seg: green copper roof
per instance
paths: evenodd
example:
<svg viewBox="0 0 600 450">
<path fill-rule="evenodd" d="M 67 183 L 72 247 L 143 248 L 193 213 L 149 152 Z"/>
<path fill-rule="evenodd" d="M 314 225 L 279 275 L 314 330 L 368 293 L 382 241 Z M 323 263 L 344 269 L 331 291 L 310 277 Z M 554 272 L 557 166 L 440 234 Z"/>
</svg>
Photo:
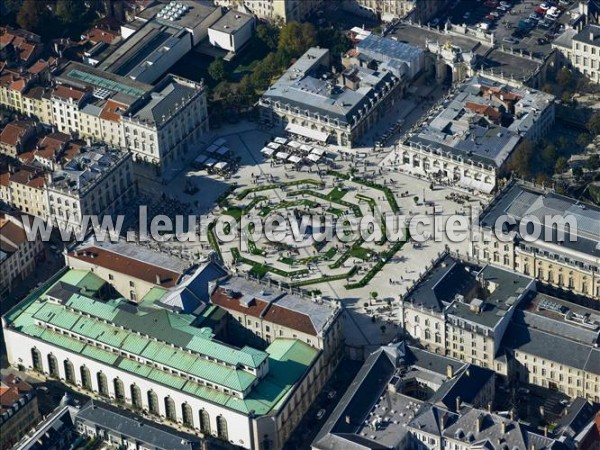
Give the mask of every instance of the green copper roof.
<svg viewBox="0 0 600 450">
<path fill-rule="evenodd" d="M 33 292 L 20 304 L 5 316 L 8 325 L 18 331 L 70 351 L 165 385 L 243 413 L 265 414 L 280 405 L 291 389 L 304 375 L 317 356 L 319 351 L 297 340 L 277 339 L 264 352 L 247 346 L 239 349 L 214 340 L 211 328 L 193 326 L 198 322 L 204 323 L 208 317 L 218 317 L 219 311 L 214 307 L 208 308 L 203 317 L 175 313 L 146 305 L 135 306 L 120 298 L 102 299 L 110 290 L 103 287 L 107 284 L 91 272 L 71 270 L 61 272 Z M 266 377 L 259 379 L 247 369 L 260 366 L 268 357 L 269 371 Z M 216 385 L 248 394 L 243 398 L 217 390 Z M 123 356 L 122 352 L 145 358 L 153 364 L 145 364 L 127 356 Z M 112 351 L 87 343 L 88 339 L 110 347 Z M 44 324 L 75 334 L 71 336 L 47 328 Z M 201 384 L 188 376 L 199 378 L 209 385 Z M 172 374 L 173 370 L 180 372 L 183 376 Z"/>
</svg>

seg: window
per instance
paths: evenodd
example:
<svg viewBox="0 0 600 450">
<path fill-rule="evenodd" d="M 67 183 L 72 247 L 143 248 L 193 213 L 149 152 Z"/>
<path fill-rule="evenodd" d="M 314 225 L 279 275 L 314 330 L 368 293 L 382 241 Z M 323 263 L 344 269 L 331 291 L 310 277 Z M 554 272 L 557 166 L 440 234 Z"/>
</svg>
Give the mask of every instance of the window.
<svg viewBox="0 0 600 450">
<path fill-rule="evenodd" d="M 218 437 L 224 440 L 228 441 L 228 432 L 226 419 L 222 416 L 218 416 L 217 419 L 217 433 Z"/>
<path fill-rule="evenodd" d="M 111 274 L 109 274 L 109 280 L 112 280 L 110 281 L 114 280 L 114 276 Z"/>
</svg>

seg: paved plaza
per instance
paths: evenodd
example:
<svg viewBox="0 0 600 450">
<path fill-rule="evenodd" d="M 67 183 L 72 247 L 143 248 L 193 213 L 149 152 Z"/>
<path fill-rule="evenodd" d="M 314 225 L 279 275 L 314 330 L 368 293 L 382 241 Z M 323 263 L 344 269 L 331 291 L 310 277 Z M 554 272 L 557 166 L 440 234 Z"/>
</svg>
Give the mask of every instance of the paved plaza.
<svg viewBox="0 0 600 450">
<path fill-rule="evenodd" d="M 224 214 L 236 215 L 242 211 L 246 214 L 258 216 L 262 212 L 323 212 L 346 213 L 355 205 L 365 214 L 375 202 L 380 212 L 392 212 L 392 207 L 381 190 L 326 173 L 328 169 L 347 178 L 354 171 L 357 180 L 391 189 L 399 215 L 410 216 L 418 214 L 437 215 L 443 219 L 454 214 L 470 215 L 472 207 L 479 208 L 487 200 L 448 188 L 431 189 L 430 182 L 401 173 L 394 167 L 393 138 L 387 147 L 374 151 L 371 146 L 342 151 L 330 146 L 324 147 L 329 165 L 324 163 L 296 170 L 292 164 L 276 163 L 260 154 L 263 146 L 281 133 L 262 129 L 252 123 L 246 122 L 219 130 L 207 139 L 205 147 L 218 138 L 224 138 L 227 145 L 240 160 L 239 170 L 229 178 L 193 169 L 184 170 L 164 188 L 165 196 L 189 203 L 190 211 L 197 215 L 208 214 L 211 221 Z M 312 246 L 282 250 L 264 241 L 258 241 L 255 246 L 239 239 L 233 242 L 220 244 L 223 261 L 230 269 L 242 273 L 253 268 L 245 259 L 276 270 L 264 272 L 259 270 L 253 273 L 282 283 L 296 285 L 306 292 L 342 301 L 346 309 L 345 320 L 348 346 L 363 350 L 394 339 L 398 332 L 398 299 L 446 247 L 448 240 L 430 240 L 418 246 L 407 243 L 391 257 L 363 288 L 355 286 L 378 261 L 377 255 L 385 254 L 392 245 L 364 244 L 341 264 L 335 264 L 348 248 L 339 242 L 328 243 L 318 251 Z M 163 251 L 196 258 L 206 256 L 215 249 L 209 241 L 181 242 L 172 241 L 159 244 Z M 467 239 L 458 243 L 450 243 L 449 249 L 463 255 L 468 252 L 469 243 Z M 225 207 L 214 206 L 221 196 L 230 192 Z M 449 198 L 451 193 L 462 196 L 461 203 Z M 303 284 L 303 282 L 328 277 L 323 282 Z M 332 197 L 331 201 L 317 197 L 313 193 Z M 293 276 L 282 275 L 281 272 L 291 272 Z M 242 197 L 242 192 L 255 189 Z M 274 184 L 278 187 L 261 190 Z"/>
</svg>

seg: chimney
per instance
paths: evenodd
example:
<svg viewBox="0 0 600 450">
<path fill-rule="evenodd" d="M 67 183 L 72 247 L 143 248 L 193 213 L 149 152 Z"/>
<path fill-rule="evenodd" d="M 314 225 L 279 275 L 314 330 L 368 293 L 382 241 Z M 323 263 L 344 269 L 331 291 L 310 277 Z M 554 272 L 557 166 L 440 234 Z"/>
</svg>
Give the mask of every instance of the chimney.
<svg viewBox="0 0 600 450">
<path fill-rule="evenodd" d="M 506 434 L 506 423 L 507 422 L 503 421 L 501 423 L 501 434 L 504 435 Z"/>
<path fill-rule="evenodd" d="M 461 406 L 461 398 L 462 397 L 458 396 L 456 398 L 456 411 L 457 413 L 460 412 Z"/>
<path fill-rule="evenodd" d="M 346 414 L 345 419 L 346 424 L 351 424 L 351 418 L 348 414 L 347 416 Z"/>
<path fill-rule="evenodd" d="M 548 426 L 546 426 L 548 425 L 544 426 L 544 436 L 547 437 L 548 437 Z"/>
<path fill-rule="evenodd" d="M 479 414 L 476 421 L 476 432 L 479 433 L 481 432 L 482 428 L 483 419 L 483 415 L 481 414 Z"/>
<path fill-rule="evenodd" d="M 493 412 L 492 411 L 492 406 L 491 402 L 488 402 L 487 407 L 488 414 L 489 413 Z"/>
<path fill-rule="evenodd" d="M 594 41 L 595 38 L 594 33 L 590 28 L 590 34 L 589 36 L 591 41 Z"/>
<path fill-rule="evenodd" d="M 449 379 L 454 377 L 454 370 L 452 365 L 450 364 L 448 364 L 446 370 L 446 374 Z"/>
<path fill-rule="evenodd" d="M 161 278 L 159 274 L 156 274 L 156 276 L 155 280 L 157 285 L 160 285 L 161 283 Z"/>
<path fill-rule="evenodd" d="M 448 417 L 448 413 L 446 412 L 442 415 L 441 420 L 441 430 L 443 431 L 445 429 Z"/>
</svg>

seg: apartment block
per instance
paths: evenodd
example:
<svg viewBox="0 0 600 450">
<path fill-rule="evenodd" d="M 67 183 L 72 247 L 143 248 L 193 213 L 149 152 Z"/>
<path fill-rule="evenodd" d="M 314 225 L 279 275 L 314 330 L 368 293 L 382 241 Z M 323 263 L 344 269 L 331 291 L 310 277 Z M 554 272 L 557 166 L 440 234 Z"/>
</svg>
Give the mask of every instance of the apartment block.
<svg viewBox="0 0 600 450">
<path fill-rule="evenodd" d="M 5 374 L 0 379 L 0 425 L 2 428 L 2 433 L 0 433 L 0 447 L 2 450 L 11 448 L 36 425 L 41 418 L 38 406 L 38 399 L 33 386 L 13 374 Z"/>
<path fill-rule="evenodd" d="M 567 61 L 569 65 L 575 68 L 587 78 L 596 83 L 600 83 L 600 25 L 594 24 L 588 24 L 580 30 L 568 29 L 552 43 L 552 47 L 558 50 L 564 57 Z"/>
<path fill-rule="evenodd" d="M 96 145 L 91 147 L 84 147 L 81 153 L 60 168 L 48 174 L 46 186 L 48 213 L 48 220 L 61 229 L 70 230 L 76 233 L 82 230 L 82 221 L 84 216 L 96 216 L 100 217 L 113 214 L 125 207 L 128 202 L 132 200 L 136 190 L 133 178 L 133 172 L 130 154 L 101 145 Z"/>
<path fill-rule="evenodd" d="M 323 4 L 323 0 L 242 0 L 238 1 L 234 0 L 216 0 L 216 4 L 231 8 L 236 7 L 241 7 L 258 18 L 269 21 L 287 23 L 293 21 L 301 21 L 317 9 Z"/>
<path fill-rule="evenodd" d="M 24 225 L 20 219 L 7 214 L 0 214 L 0 294 L 4 295 L 11 291 L 14 286 L 21 280 L 31 274 L 44 251 L 41 239 L 28 240 Z"/>
</svg>

